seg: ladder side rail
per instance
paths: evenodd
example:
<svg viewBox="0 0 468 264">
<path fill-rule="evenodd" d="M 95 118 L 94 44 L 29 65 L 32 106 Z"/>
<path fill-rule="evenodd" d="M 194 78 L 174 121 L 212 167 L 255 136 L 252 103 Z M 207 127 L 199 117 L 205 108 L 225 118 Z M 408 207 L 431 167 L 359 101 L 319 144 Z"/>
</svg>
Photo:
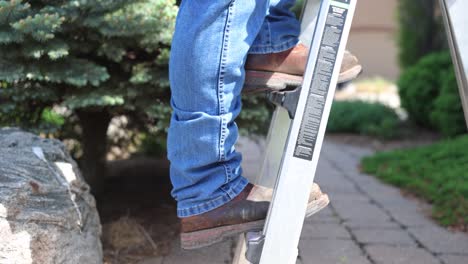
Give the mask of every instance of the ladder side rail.
<svg viewBox="0 0 468 264">
<path fill-rule="evenodd" d="M 301 32 L 299 38 L 301 42 L 306 43 L 308 44 L 312 42 L 312 38 L 314 33 L 316 22 L 321 4 L 322 0 L 306 0 L 301 16 Z"/>
<path fill-rule="evenodd" d="M 267 138 L 267 142 L 264 154 L 265 156 L 261 170 L 259 174 L 253 177 L 249 178 L 250 182 L 269 188 L 274 188 L 274 186 L 278 172 L 283 151 L 289 129 L 290 121 L 287 111 L 277 106 L 273 114 Z M 250 264 L 251 262 L 246 259 L 246 254 L 247 248 L 245 236 L 247 234 L 240 234 L 238 240 L 232 264 Z"/>
<path fill-rule="evenodd" d="M 447 0 L 440 0 L 440 4 L 444 22 L 450 48 L 458 85 L 460 97 L 463 107 L 467 128 L 468 126 L 468 82 L 467 78 L 468 74 L 468 36 L 462 34 L 462 30 L 466 30 L 465 28 L 468 23 L 468 18 L 465 13 L 468 8 L 468 1 L 451 1 L 447 4 Z M 463 9 L 463 17 L 460 13 L 456 14 L 450 14 L 455 11 L 461 12 Z"/>
<path fill-rule="evenodd" d="M 296 264 L 297 248 L 305 216 L 307 201 L 317 165 L 330 110 L 341 64 L 356 4 L 356 0 L 323 0 L 311 47 L 307 68 L 305 73 L 303 85 L 296 112 L 288 139 L 288 146 L 281 167 L 265 229 L 264 228 L 265 242 L 261 258 L 260 264 Z M 327 89 L 325 96 L 315 96 L 317 87 L 313 87 L 313 76 L 317 81 L 320 77 L 315 71 L 315 64 L 319 59 L 319 55 L 328 47 L 322 46 L 323 36 L 326 29 L 327 22 L 334 23 L 332 19 L 328 21 L 329 13 L 345 6 L 348 8 L 341 34 L 341 44 L 339 39 L 338 49 L 332 70 L 331 79 L 323 81 L 328 82 L 328 87 L 319 87 Z M 311 112 L 317 107 L 323 107 L 314 146 L 310 154 L 298 153 L 297 145 L 300 138 L 300 131 L 310 123 L 303 123 L 305 118 L 311 118 Z M 329 63 L 323 60 L 318 68 L 322 72 L 323 63 Z M 297 157 L 302 155 L 310 156 L 310 160 Z"/>
<path fill-rule="evenodd" d="M 289 117 L 288 112 L 280 107 L 276 107 L 275 111 L 274 111 L 269 132 L 267 138 L 267 144 L 265 150 L 265 156 L 260 172 L 257 179 L 255 183 L 262 186 L 270 188 L 274 188 L 275 183 L 277 178 L 281 161 L 285 147 L 291 121 Z"/>
</svg>

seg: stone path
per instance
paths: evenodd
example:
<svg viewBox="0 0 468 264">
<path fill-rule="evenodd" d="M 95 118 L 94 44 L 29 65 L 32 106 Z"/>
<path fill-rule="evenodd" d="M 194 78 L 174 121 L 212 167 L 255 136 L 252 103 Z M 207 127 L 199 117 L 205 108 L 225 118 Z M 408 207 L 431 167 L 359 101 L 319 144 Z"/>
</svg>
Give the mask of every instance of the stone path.
<svg viewBox="0 0 468 264">
<path fill-rule="evenodd" d="M 428 208 L 416 201 L 403 198 L 398 189 L 383 184 L 374 178 L 360 173 L 358 168 L 361 157 L 373 153 L 369 150 L 326 141 L 323 148 L 316 179 L 322 189 L 330 195 L 332 201 L 329 207 L 309 219 L 305 223 L 300 243 L 298 264 L 437 264 L 468 264 L 468 235 L 463 233 L 452 233 L 440 227 L 425 216 Z M 172 255 L 162 258 L 148 260 L 140 264 L 208 264 L 231 263 L 236 241 L 230 241 L 201 250 L 195 251 L 181 251 L 175 241 Z M 262 144 L 248 142 L 240 146 L 245 154 L 244 166 L 246 173 L 257 173 Z"/>
</svg>

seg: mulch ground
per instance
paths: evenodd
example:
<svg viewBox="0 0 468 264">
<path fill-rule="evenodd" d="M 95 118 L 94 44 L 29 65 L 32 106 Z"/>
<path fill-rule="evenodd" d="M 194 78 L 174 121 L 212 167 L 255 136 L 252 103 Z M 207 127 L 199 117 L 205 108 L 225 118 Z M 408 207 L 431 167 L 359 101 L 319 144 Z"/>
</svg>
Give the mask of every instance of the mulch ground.
<svg viewBox="0 0 468 264">
<path fill-rule="evenodd" d="M 132 160 L 115 161 L 109 164 L 111 174 L 106 180 L 105 191 L 96 198 L 103 228 L 103 234 L 102 239 L 104 251 L 104 259 L 106 264 L 124 264 L 137 263 L 143 259 L 160 256 L 164 256 L 170 254 L 172 242 L 177 238 L 179 231 L 179 223 L 176 213 L 176 205 L 170 193 L 172 187 L 169 179 L 168 162 L 154 159 L 138 159 Z"/>
</svg>

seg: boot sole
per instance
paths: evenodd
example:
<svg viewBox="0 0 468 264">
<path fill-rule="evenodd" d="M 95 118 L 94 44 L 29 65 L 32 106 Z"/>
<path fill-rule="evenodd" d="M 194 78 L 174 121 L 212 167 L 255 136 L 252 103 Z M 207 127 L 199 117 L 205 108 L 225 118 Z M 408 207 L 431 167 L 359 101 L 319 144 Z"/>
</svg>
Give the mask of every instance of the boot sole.
<svg viewBox="0 0 468 264">
<path fill-rule="evenodd" d="M 361 74 L 363 70 L 361 65 L 357 65 L 353 67 L 344 72 L 341 72 L 339 76 L 338 84 L 346 83 L 351 81 L 355 79 Z"/>
<path fill-rule="evenodd" d="M 301 76 L 282 73 L 276 72 L 260 71 L 256 71 L 246 70 L 246 76 L 244 86 L 243 93 L 254 93 L 268 91 L 278 91 L 292 89 L 302 85 L 303 77 Z M 346 83 L 351 81 L 358 77 L 362 72 L 362 65 L 357 65 L 344 72 L 340 73 L 339 77 L 338 84 Z"/>
<path fill-rule="evenodd" d="M 290 87 L 294 89 L 302 84 L 302 76 L 288 74 L 276 72 L 260 71 L 253 71 L 247 70 L 246 75 L 243 92 L 246 93 L 254 93 L 273 90 L 277 91 L 281 90 L 285 90 Z"/>
<path fill-rule="evenodd" d="M 181 248 L 189 250 L 196 249 L 212 245 L 226 240 L 237 235 L 251 231 L 258 231 L 263 229 L 265 223 L 265 219 L 246 223 L 219 227 L 203 230 L 185 233 L 181 233 Z M 317 200 L 313 201 L 308 204 L 306 214 L 306 218 L 318 212 L 329 204 L 329 200 L 328 195 L 324 194 Z"/>
<path fill-rule="evenodd" d="M 313 215 L 317 213 L 328 205 L 330 201 L 328 195 L 326 194 L 322 194 L 319 199 L 309 203 L 307 207 L 306 214 L 305 218 L 308 218 Z"/>
</svg>

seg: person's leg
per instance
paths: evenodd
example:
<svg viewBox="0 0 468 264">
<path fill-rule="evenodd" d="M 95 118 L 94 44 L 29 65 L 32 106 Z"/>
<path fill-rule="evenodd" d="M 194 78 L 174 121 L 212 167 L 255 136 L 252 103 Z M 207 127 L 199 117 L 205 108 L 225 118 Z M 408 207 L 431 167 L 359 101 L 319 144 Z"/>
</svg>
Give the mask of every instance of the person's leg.
<svg viewBox="0 0 468 264">
<path fill-rule="evenodd" d="M 169 130 L 168 143 L 168 157 L 171 162 L 171 179 L 174 187 L 172 193 L 178 204 L 178 215 L 181 219 L 181 244 L 183 248 L 190 249 L 206 246 L 243 232 L 263 227 L 271 198 L 272 190 L 249 184 L 242 174 L 240 166 L 241 156 L 234 149 L 238 131 L 234 120 L 238 115 L 241 108 L 240 94 L 244 83 L 244 66 L 247 54 L 264 21 L 268 6 L 268 0 L 251 1 L 247 0 L 216 1 L 206 0 L 185 0 L 180 7 L 170 58 L 170 76 L 173 113 Z M 328 197 L 322 194 L 317 185 L 310 196 L 307 214 L 310 215 L 325 207 L 328 203 Z"/>
<path fill-rule="evenodd" d="M 269 0 L 269 6 L 266 17 L 256 38 L 249 51 L 249 54 L 269 54 L 282 52 L 295 47 L 299 41 L 300 28 L 300 24 L 294 13 L 290 11 L 297 0 Z"/>
<path fill-rule="evenodd" d="M 182 218 L 202 214 L 225 204 L 237 196 L 249 184 L 242 175 L 241 164 L 241 155 L 235 151 L 234 147 L 238 134 L 238 129 L 234 121 L 241 109 L 241 100 L 240 95 L 244 78 L 243 66 L 248 51 L 262 25 L 268 6 L 268 0 L 216 0 L 186 0 L 181 3 L 172 44 L 170 63 L 170 79 L 172 95 L 171 103 L 173 111 L 168 138 L 168 157 L 171 163 L 170 171 L 173 188 L 172 194 L 177 201 L 178 216 Z"/>
</svg>

